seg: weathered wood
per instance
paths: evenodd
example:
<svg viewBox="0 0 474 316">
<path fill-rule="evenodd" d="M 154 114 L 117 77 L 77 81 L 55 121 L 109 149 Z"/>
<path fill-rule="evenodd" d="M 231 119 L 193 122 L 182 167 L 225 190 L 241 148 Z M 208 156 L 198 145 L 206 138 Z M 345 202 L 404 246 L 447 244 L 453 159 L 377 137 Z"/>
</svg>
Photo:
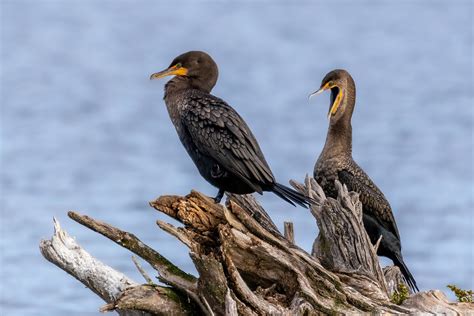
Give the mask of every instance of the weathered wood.
<svg viewBox="0 0 474 316">
<path fill-rule="evenodd" d="M 231 200 L 238 205 L 241 209 L 252 217 L 266 230 L 278 236 L 282 236 L 280 232 L 268 214 L 264 209 L 258 202 L 253 195 L 246 195 L 228 194 L 229 200 Z"/>
<path fill-rule="evenodd" d="M 123 274 L 95 259 L 85 250 L 65 231 L 61 227 L 58 221 L 54 219 L 54 234 L 50 240 L 41 240 L 40 245 L 40 251 L 46 259 L 70 274 L 108 303 L 100 310 L 105 311 L 115 310 L 122 316 L 149 315 L 190 315 L 195 307 L 176 292 L 173 288 L 147 285 L 140 285 L 135 281 Z"/>
<path fill-rule="evenodd" d="M 396 292 L 398 291 L 398 285 L 402 283 L 406 285 L 405 281 L 401 273 L 400 269 L 396 266 L 392 265 L 394 266 L 388 266 L 384 268 L 383 269 L 384 277 L 386 281 L 387 286 L 387 290 L 390 297 Z"/>
<path fill-rule="evenodd" d="M 305 186 L 296 186 L 302 191 L 309 195 L 317 202 L 311 206 L 311 212 L 316 219 L 320 232 L 313 245 L 313 256 L 317 257 L 325 268 L 336 273 L 344 283 L 357 289 L 365 295 L 377 300 L 388 300 L 388 294 L 384 276 L 381 269 L 376 253 L 364 228 L 362 220 L 362 206 L 356 193 L 348 191 L 346 187 L 336 180 L 336 187 L 339 193 L 337 199 L 327 198 L 322 190 L 312 190 L 319 187 L 314 179 L 307 177 L 305 181 Z"/>
<path fill-rule="evenodd" d="M 71 237 L 63 230 L 57 220 L 53 218 L 54 226 L 54 236 L 49 240 L 43 240 L 40 244 L 40 251 L 47 260 L 54 263 L 86 285 L 90 289 L 100 297 L 107 302 L 115 301 L 124 289 L 129 287 L 139 285 L 137 283 L 121 273 L 113 269 L 94 258 L 88 253 Z M 97 275 L 96 271 L 104 272 Z"/>
<path fill-rule="evenodd" d="M 445 315 L 449 316 L 453 315 L 474 315 L 474 303 L 456 303 L 450 302 L 444 293 L 438 290 L 429 290 L 431 291 L 417 293 L 409 297 L 402 305 L 416 311 L 419 314 Z"/>
<path fill-rule="evenodd" d="M 294 227 L 292 222 L 284 222 L 284 235 L 287 240 L 292 244 L 296 243 L 295 242 L 294 231 Z"/>
<path fill-rule="evenodd" d="M 184 243 L 189 249 L 190 255 L 199 274 L 198 278 L 185 273 L 133 235 L 91 218 L 73 213 L 69 214 L 75 220 L 130 250 L 151 264 L 160 273 L 160 279 L 171 287 L 155 289 L 151 284 L 143 287 L 143 300 L 140 300 L 139 288 L 135 283 L 132 291 L 122 288 L 109 298 L 110 304 L 103 309 L 134 309 L 135 300 L 141 301 L 141 306 L 151 306 L 155 301 L 163 306 L 161 313 L 173 311 L 174 306 L 167 302 L 168 290 L 176 295 L 181 305 L 185 297 L 182 313 L 190 313 L 190 305 L 197 313 L 209 315 L 293 315 L 383 313 L 409 313 L 431 309 L 441 312 L 473 311 L 471 306 L 449 303 L 436 292 L 413 295 L 401 306 L 390 303 L 389 295 L 401 279 L 397 277 L 397 270 L 386 270 L 386 276 L 382 273 L 375 250 L 363 228 L 361 206 L 356 193 L 348 192 L 344 185 L 337 184 L 339 194 L 337 199 L 326 198 L 323 191 L 313 179 L 308 177 L 303 184 L 293 183 L 295 187 L 315 201 L 310 210 L 320 228 L 320 232 L 314 244 L 312 256 L 280 233 L 268 215 L 252 196 L 229 195 L 226 206 L 215 204 L 213 200 L 193 190 L 188 196 L 163 196 L 150 203 L 152 207 L 184 224 L 181 228 L 161 221 L 157 222 L 158 226 Z"/>
<path fill-rule="evenodd" d="M 196 307 L 190 304 L 176 293 L 175 290 L 166 287 L 146 285 L 138 285 L 138 286 L 127 288 L 121 292 L 121 294 L 115 301 L 105 305 L 100 310 L 101 312 L 116 311 L 127 311 L 127 316 L 133 311 L 133 315 L 161 315 L 165 316 L 170 315 L 182 316 L 187 315 L 193 315 Z"/>
<path fill-rule="evenodd" d="M 136 254 L 146 261 L 160 273 L 159 280 L 167 284 L 175 287 L 187 293 L 192 294 L 196 289 L 197 278 L 183 271 L 155 250 L 145 244 L 133 234 L 123 231 L 103 222 L 95 220 L 87 216 L 70 211 L 68 212 L 68 216 L 77 222 L 99 233 L 125 248 L 128 249 Z"/>
<path fill-rule="evenodd" d="M 135 265 L 137 269 L 143 277 L 147 282 L 147 284 L 152 285 L 154 285 L 155 284 L 151 278 L 142 267 L 137 258 L 138 257 L 132 256 L 132 260 Z"/>
</svg>

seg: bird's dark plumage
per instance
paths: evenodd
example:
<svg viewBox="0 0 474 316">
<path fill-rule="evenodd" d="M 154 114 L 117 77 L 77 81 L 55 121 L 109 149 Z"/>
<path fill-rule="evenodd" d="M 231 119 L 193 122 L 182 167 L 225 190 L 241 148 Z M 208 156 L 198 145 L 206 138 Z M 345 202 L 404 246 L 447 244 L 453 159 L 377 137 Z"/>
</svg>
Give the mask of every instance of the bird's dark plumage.
<svg viewBox="0 0 474 316">
<path fill-rule="evenodd" d="M 175 58 L 168 69 L 156 74 L 152 75 L 152 79 L 170 75 L 176 75 L 165 86 L 165 102 L 172 121 L 175 126 L 180 139 L 202 176 L 210 183 L 220 189 L 215 201 L 220 201 L 224 192 L 229 192 L 239 194 L 246 194 L 256 192 L 271 191 L 290 203 L 304 206 L 308 204 L 309 198 L 289 188 L 277 183 L 254 136 L 245 122 L 235 110 L 224 101 L 210 93 L 217 80 L 218 74 L 217 66 L 210 56 L 204 52 L 192 51 Z"/>
<path fill-rule="evenodd" d="M 375 243 L 381 235 L 383 236 L 378 249 L 378 254 L 392 259 L 395 265 L 399 267 L 407 282 L 413 291 L 417 291 L 418 287 L 414 278 L 404 263 L 401 251 L 400 235 L 390 206 L 384 195 L 363 170 L 352 158 L 352 134 L 351 119 L 355 104 L 355 84 L 349 73 L 344 70 L 335 70 L 327 74 L 323 80 L 320 89 L 317 93 L 327 90 L 331 90 L 331 100 L 329 112 L 330 124 L 324 148 L 316 163 L 314 171 L 314 177 L 328 196 L 335 198 L 337 194 L 335 183 L 336 179 L 347 186 L 348 190 L 359 193 L 359 198 L 363 206 L 363 220 L 365 228 L 372 242 Z"/>
</svg>

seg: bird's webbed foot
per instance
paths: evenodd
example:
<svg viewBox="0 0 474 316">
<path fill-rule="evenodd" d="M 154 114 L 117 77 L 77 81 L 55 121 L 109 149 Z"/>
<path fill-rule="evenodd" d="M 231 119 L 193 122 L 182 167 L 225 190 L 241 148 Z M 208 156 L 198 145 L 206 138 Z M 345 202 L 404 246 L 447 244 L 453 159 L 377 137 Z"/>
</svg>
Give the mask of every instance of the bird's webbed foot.
<svg viewBox="0 0 474 316">
<path fill-rule="evenodd" d="M 215 203 L 220 203 L 222 199 L 225 192 L 224 190 L 220 189 L 219 190 L 215 198 L 214 199 Z"/>
</svg>

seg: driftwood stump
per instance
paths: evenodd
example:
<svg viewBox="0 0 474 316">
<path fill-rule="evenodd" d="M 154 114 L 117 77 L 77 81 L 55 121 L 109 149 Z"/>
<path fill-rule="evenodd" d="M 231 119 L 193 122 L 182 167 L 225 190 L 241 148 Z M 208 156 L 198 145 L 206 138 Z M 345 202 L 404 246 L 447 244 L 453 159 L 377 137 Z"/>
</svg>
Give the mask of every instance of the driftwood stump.
<svg viewBox="0 0 474 316">
<path fill-rule="evenodd" d="M 451 304 L 439 290 L 413 294 L 401 305 L 392 304 L 389 298 L 399 282 L 403 281 L 397 268 L 390 268 L 383 272 L 379 264 L 375 249 L 364 230 L 362 222 L 362 208 L 357 195 L 338 183 L 338 199 L 327 198 L 317 183 L 307 176 L 304 184 L 292 183 L 296 188 L 315 200 L 310 210 L 320 229 L 311 255 L 294 244 L 292 224 L 285 224 L 285 237 L 281 234 L 268 215 L 252 196 L 229 195 L 225 206 L 216 203 L 211 199 L 193 190 L 188 196 L 163 196 L 150 203 L 153 208 L 181 222 L 184 227 L 177 227 L 162 221 L 157 222 L 158 226 L 185 244 L 199 274 L 195 276 L 186 273 L 130 233 L 122 231 L 110 225 L 74 212 L 69 212 L 69 217 L 83 225 L 103 235 L 147 261 L 157 272 L 162 285 L 153 284 L 147 276 L 148 284 L 141 285 L 93 258 L 83 249 L 54 221 L 55 233 L 51 240 L 41 241 L 40 248 L 43 256 L 82 282 L 107 303 L 100 311 L 116 311 L 121 315 L 302 315 L 325 314 L 400 313 L 430 312 L 451 314 L 474 313 L 474 305 L 466 303 Z"/>
</svg>

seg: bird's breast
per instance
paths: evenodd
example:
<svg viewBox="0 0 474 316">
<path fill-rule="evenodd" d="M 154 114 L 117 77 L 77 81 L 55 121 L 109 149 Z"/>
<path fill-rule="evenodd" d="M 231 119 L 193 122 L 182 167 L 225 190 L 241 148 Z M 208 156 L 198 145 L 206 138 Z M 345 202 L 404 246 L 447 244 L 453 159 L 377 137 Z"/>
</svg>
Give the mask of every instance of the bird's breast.
<svg viewBox="0 0 474 316">
<path fill-rule="evenodd" d="M 323 189 L 326 194 L 331 197 L 335 197 L 337 194 L 335 184 L 335 180 L 338 179 L 338 172 L 343 167 L 341 163 L 338 159 L 327 159 L 320 157 L 317 162 L 314 169 L 314 178 Z"/>
</svg>

